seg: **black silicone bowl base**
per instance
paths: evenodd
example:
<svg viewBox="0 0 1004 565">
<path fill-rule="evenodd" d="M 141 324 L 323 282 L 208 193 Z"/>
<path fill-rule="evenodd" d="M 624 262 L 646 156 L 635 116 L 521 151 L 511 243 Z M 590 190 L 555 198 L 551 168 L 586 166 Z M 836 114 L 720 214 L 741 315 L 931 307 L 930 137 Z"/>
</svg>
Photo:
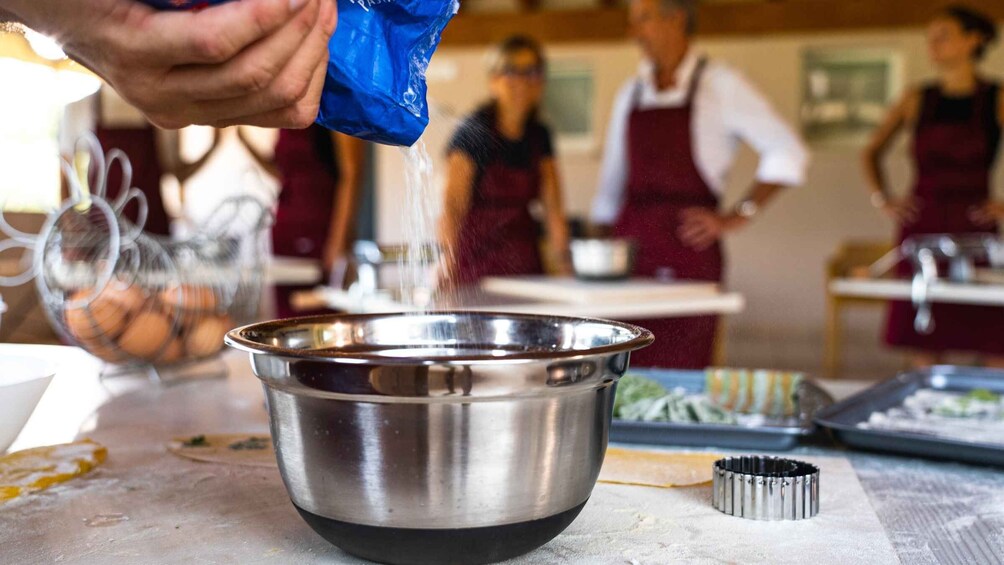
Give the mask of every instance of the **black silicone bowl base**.
<svg viewBox="0 0 1004 565">
<path fill-rule="evenodd" d="M 499 526 L 458 529 L 420 529 L 380 527 L 355 524 L 326 518 L 296 507 L 303 518 L 314 530 L 332 544 L 349 553 L 375 562 L 396 565 L 477 565 L 498 562 L 527 553 L 545 544 L 564 530 L 577 516 L 586 504 L 585 502 L 569 510 L 543 519 Z"/>
</svg>

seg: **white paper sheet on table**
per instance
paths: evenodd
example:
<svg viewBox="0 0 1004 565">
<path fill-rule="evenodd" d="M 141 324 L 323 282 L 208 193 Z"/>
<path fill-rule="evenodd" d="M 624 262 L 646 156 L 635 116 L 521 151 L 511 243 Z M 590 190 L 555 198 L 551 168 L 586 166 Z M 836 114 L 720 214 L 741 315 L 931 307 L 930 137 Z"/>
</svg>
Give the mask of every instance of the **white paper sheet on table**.
<svg viewBox="0 0 1004 565">
<path fill-rule="evenodd" d="M 897 556 L 851 465 L 844 458 L 805 458 L 821 467 L 821 511 L 814 519 L 795 522 L 760 522 L 728 516 L 711 508 L 711 486 L 667 489 L 601 484 L 596 487 L 591 500 L 578 519 L 562 535 L 536 552 L 511 562 L 515 564 L 560 564 L 593 565 L 623 563 L 644 565 L 678 563 L 739 563 L 835 565 L 899 563 Z"/>
</svg>

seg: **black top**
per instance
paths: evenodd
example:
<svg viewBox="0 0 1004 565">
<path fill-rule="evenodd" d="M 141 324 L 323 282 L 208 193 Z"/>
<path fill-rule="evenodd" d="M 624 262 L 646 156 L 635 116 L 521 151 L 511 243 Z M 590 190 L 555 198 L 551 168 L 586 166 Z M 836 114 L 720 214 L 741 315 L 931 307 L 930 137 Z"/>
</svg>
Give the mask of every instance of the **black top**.
<svg viewBox="0 0 1004 565">
<path fill-rule="evenodd" d="M 478 168 L 476 178 L 478 182 L 485 168 L 497 162 L 509 167 L 518 168 L 537 167 L 540 159 L 553 156 L 553 148 L 550 130 L 538 120 L 531 118 L 521 139 L 514 141 L 503 136 L 496 127 L 496 112 L 493 105 L 486 105 L 465 118 L 454 134 L 447 149 L 448 153 L 459 151 L 470 157 Z"/>
<path fill-rule="evenodd" d="M 935 122 L 950 123 L 967 122 L 972 121 L 978 99 L 982 103 L 983 113 L 982 121 L 991 151 L 991 155 L 996 155 L 999 147 L 1002 135 L 1002 125 L 999 119 L 998 110 L 1000 91 L 1000 83 L 983 83 L 981 87 L 973 94 L 962 96 L 950 96 L 941 92 L 938 85 L 928 86 L 925 100 L 936 100 L 935 104 L 931 111 L 931 119 Z"/>
</svg>

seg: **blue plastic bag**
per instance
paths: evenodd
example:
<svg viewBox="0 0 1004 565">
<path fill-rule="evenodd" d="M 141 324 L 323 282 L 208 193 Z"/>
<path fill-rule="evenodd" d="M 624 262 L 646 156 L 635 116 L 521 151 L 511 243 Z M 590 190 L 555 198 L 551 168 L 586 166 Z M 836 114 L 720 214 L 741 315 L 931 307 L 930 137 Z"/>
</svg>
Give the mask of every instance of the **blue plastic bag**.
<svg viewBox="0 0 1004 565">
<path fill-rule="evenodd" d="M 459 8 L 458 0 L 338 0 L 338 26 L 329 43 L 330 59 L 317 123 L 327 128 L 366 140 L 392 145 L 411 146 L 422 134 L 429 122 L 425 72 L 431 57 L 439 42 L 441 32 Z"/>
<path fill-rule="evenodd" d="M 327 128 L 366 140 L 392 145 L 411 146 L 422 134 L 429 122 L 425 72 L 444 28 L 459 8 L 459 0 L 338 0 L 338 22 L 336 30 L 329 42 L 329 63 L 317 123 Z M 141 0 L 158 9 L 201 9 L 229 0 Z"/>
</svg>

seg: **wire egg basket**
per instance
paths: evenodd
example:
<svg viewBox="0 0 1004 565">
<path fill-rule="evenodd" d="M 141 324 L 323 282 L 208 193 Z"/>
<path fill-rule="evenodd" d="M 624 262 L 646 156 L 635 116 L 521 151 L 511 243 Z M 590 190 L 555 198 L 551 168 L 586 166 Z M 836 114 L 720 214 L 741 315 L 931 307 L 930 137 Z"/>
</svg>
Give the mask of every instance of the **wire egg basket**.
<svg viewBox="0 0 1004 565">
<path fill-rule="evenodd" d="M 15 285 L 34 279 L 41 302 L 54 329 L 68 342 L 79 346 L 113 366 L 115 373 L 148 370 L 152 378 L 160 378 L 165 369 L 174 370 L 216 358 L 223 347 L 223 335 L 233 327 L 254 321 L 259 309 L 268 252 L 266 233 L 272 217 L 269 207 L 250 195 L 228 197 L 200 224 L 194 234 L 181 242 L 143 232 L 148 206 L 143 193 L 131 185 L 132 169 L 127 155 L 116 148 L 104 154 L 95 137 L 87 135 L 77 143 L 77 154 L 89 158 L 84 168 L 90 193 L 82 187 L 77 163 L 61 163 L 70 198 L 48 216 L 37 236 L 14 230 L 0 212 L 0 228 L 8 237 L 6 248 L 19 245 L 32 251 L 32 265 L 20 275 L 0 279 L 0 284 Z M 122 185 L 116 197 L 109 197 L 106 182 L 114 166 L 121 167 Z M 135 224 L 122 213 L 128 205 L 139 210 Z"/>
</svg>

